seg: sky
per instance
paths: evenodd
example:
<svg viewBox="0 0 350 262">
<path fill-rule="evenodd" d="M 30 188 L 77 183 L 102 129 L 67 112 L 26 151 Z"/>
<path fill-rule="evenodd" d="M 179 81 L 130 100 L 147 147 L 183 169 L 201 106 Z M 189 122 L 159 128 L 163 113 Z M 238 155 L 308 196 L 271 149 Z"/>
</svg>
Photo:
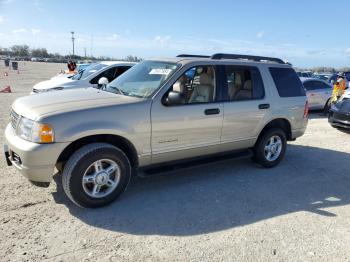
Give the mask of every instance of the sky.
<svg viewBox="0 0 350 262">
<path fill-rule="evenodd" d="M 146 59 L 151 57 L 174 56 L 181 53 L 200 54 L 211 54 L 220 52 L 280 57 L 299 67 L 326 66 L 338 67 L 350 66 L 350 36 L 346 26 L 349 22 L 350 1 L 344 0 L 322 1 L 310 0 L 306 1 L 290 0 L 251 0 L 247 1 L 223 0 L 162 1 L 158 0 L 101 0 L 97 1 L 75 0 L 0 0 L 0 47 L 8 47 L 15 44 L 27 44 L 31 47 L 39 48 L 47 48 L 50 53 L 72 54 L 71 30 L 75 32 L 76 54 L 84 55 L 84 51 L 95 56 L 111 56 L 121 58 L 132 54 Z M 339 15 L 335 14 L 338 9 Z"/>
</svg>

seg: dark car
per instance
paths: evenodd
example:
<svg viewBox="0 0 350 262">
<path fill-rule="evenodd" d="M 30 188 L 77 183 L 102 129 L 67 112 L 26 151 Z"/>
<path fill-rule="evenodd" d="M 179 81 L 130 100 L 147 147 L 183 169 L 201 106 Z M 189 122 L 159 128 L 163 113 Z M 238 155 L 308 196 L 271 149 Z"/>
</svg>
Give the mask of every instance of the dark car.
<svg viewBox="0 0 350 262">
<path fill-rule="evenodd" d="M 331 106 L 329 113 L 328 121 L 332 126 L 337 128 L 337 127 L 350 129 L 350 96 L 345 96 L 340 101 L 335 104 Z"/>
</svg>

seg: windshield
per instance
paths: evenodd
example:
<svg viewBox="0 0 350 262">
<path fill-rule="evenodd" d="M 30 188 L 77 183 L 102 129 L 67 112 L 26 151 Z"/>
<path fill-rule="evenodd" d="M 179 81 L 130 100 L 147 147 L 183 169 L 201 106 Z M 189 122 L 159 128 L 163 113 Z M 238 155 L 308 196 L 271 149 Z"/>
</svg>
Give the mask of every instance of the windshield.
<svg viewBox="0 0 350 262">
<path fill-rule="evenodd" d="M 99 63 L 95 63 L 88 66 L 78 73 L 74 75 L 71 79 L 75 80 L 79 80 L 87 78 L 90 75 L 106 67 L 107 67 L 107 65 Z"/>
<path fill-rule="evenodd" d="M 106 86 L 105 91 L 124 95 L 143 98 L 149 97 L 177 70 L 178 65 L 174 63 L 151 61 L 145 61 L 136 65 Z"/>
</svg>

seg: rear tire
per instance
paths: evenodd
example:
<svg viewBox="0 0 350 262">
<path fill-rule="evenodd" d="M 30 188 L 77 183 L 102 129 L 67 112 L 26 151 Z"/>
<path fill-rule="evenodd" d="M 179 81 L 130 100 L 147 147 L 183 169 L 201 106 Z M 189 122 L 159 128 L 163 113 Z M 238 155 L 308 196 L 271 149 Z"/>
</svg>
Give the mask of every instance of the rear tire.
<svg viewBox="0 0 350 262">
<path fill-rule="evenodd" d="M 328 115 L 329 113 L 329 111 L 331 107 L 331 99 L 328 99 L 327 103 L 325 104 L 324 108 L 323 112 L 324 110 L 324 115 Z"/>
<path fill-rule="evenodd" d="M 272 128 L 263 132 L 259 138 L 255 146 L 253 151 L 254 153 L 253 160 L 260 165 L 267 168 L 271 168 L 275 166 L 280 163 L 283 158 L 285 154 L 287 144 L 286 141 L 286 137 L 285 133 L 282 129 L 278 128 Z"/>
<path fill-rule="evenodd" d="M 125 154 L 118 148 L 106 143 L 94 143 L 85 146 L 76 151 L 68 160 L 64 168 L 62 175 L 62 183 L 64 191 L 70 200 L 76 204 L 82 207 L 94 208 L 104 206 L 112 202 L 124 192 L 131 178 L 131 166 L 129 160 Z"/>
</svg>

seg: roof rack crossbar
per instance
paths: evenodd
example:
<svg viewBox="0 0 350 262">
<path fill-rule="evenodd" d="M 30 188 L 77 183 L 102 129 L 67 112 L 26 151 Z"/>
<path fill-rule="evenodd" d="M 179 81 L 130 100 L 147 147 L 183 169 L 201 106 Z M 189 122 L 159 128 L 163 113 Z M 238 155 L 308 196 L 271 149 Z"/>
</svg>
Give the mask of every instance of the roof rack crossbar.
<svg viewBox="0 0 350 262">
<path fill-rule="evenodd" d="M 177 57 L 181 57 L 185 58 L 188 57 L 203 58 L 210 58 L 210 56 L 201 55 L 197 55 L 185 54 L 179 54 L 181 55 L 177 55 Z"/>
<path fill-rule="evenodd" d="M 247 55 L 231 54 L 218 53 L 213 55 L 209 58 L 214 59 L 241 59 L 257 61 L 257 62 L 264 61 L 268 61 L 275 62 L 281 64 L 286 64 L 282 59 L 270 57 L 256 56 L 251 55 Z"/>
</svg>

